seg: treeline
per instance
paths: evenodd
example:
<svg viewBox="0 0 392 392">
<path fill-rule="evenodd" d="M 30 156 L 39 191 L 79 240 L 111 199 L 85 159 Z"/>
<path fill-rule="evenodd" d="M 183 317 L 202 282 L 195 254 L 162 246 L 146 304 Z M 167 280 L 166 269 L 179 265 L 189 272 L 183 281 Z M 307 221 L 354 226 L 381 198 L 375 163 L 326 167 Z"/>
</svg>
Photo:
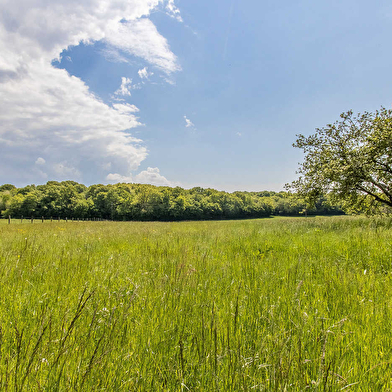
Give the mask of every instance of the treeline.
<svg viewBox="0 0 392 392">
<path fill-rule="evenodd" d="M 283 192 L 236 192 L 230 193 L 197 187 L 188 190 L 178 187 L 174 188 L 141 184 L 92 185 L 88 187 L 73 181 L 66 181 L 60 182 L 50 181 L 43 185 L 31 185 L 21 188 L 17 188 L 10 184 L 0 185 L 0 212 L 2 217 L 27 218 L 77 218 L 92 219 L 97 218 L 115 220 L 160 220 L 165 221 L 186 220 L 227 219 L 256 218 L 267 217 L 273 215 L 283 215 L 292 216 L 304 214 L 330 215 L 343 214 L 342 208 L 332 205 L 326 196 L 320 197 L 313 208 L 306 209 L 306 202 L 294 194 Z"/>
</svg>

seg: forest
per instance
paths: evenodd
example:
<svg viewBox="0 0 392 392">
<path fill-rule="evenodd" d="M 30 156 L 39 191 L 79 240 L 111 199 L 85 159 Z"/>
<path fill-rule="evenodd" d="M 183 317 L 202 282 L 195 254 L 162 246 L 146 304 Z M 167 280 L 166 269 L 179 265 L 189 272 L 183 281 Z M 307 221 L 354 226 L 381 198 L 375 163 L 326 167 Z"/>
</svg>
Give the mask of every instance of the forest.
<svg viewBox="0 0 392 392">
<path fill-rule="evenodd" d="M 284 216 L 316 215 L 337 215 L 344 214 L 342 207 L 331 202 L 328 195 L 321 195 L 311 207 L 304 199 L 295 193 L 266 191 L 258 192 L 249 192 L 241 191 L 230 193 L 208 188 L 195 187 L 191 189 L 185 189 L 178 187 L 157 186 L 142 184 L 121 183 L 112 185 L 95 184 L 87 187 L 74 181 L 66 181 L 60 182 L 50 181 L 43 185 L 30 185 L 20 188 L 10 184 L 0 185 L 0 212 L 2 217 L 25 218 L 97 219 L 131 221 L 164 221 L 230 219 L 259 218 L 279 215 Z"/>
</svg>

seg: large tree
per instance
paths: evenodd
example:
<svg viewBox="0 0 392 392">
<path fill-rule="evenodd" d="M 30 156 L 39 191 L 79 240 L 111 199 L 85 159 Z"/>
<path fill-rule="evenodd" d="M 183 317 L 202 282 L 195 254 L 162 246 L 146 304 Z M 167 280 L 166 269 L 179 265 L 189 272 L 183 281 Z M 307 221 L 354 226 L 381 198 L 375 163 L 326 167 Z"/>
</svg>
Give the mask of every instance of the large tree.
<svg viewBox="0 0 392 392">
<path fill-rule="evenodd" d="M 366 112 L 362 114 L 354 115 L 352 111 L 341 114 L 340 120 L 325 127 L 316 129 L 316 133 L 310 136 L 297 135 L 297 139 L 293 146 L 302 149 L 305 154 L 305 158 L 298 171 L 300 178 L 287 186 L 291 189 L 306 197 L 311 203 L 321 194 L 330 194 L 335 200 L 340 201 L 353 210 L 363 210 L 372 211 L 376 208 L 388 209 L 392 208 L 392 111 L 382 108 L 374 113 Z"/>
</svg>

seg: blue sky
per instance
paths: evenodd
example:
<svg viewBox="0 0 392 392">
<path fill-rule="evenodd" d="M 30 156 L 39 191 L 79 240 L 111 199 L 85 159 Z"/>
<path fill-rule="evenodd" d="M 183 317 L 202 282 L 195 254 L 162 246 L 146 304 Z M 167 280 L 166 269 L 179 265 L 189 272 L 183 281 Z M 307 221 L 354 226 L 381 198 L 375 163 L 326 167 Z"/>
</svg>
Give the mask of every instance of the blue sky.
<svg viewBox="0 0 392 392">
<path fill-rule="evenodd" d="M 0 115 L 0 183 L 12 183 L 18 186 L 70 179 L 84 183 L 137 182 L 186 187 L 200 186 L 226 190 L 282 190 L 285 183 L 295 179 L 297 164 L 302 158 L 301 152 L 291 147 L 297 133 L 312 134 L 314 130 L 338 119 L 341 112 L 352 109 L 357 112 L 391 106 L 391 84 L 392 55 L 389 49 L 392 32 L 392 7 L 388 1 L 292 1 L 218 0 L 214 1 L 156 0 L 84 0 L 4 0 L 0 6 Z"/>
</svg>

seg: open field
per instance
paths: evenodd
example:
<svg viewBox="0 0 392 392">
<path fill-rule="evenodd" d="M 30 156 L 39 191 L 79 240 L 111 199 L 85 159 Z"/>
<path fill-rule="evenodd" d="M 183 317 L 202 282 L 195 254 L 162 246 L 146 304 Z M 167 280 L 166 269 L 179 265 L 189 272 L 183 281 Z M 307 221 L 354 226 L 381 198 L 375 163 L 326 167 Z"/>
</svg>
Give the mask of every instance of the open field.
<svg viewBox="0 0 392 392">
<path fill-rule="evenodd" d="M 303 391 L 382 391 L 392 390 L 392 278 L 392 220 L 355 217 L 316 218 L 278 218 L 258 220 L 162 223 L 112 222 L 56 222 L 13 224 L 0 223 L 0 391 Z"/>
</svg>

